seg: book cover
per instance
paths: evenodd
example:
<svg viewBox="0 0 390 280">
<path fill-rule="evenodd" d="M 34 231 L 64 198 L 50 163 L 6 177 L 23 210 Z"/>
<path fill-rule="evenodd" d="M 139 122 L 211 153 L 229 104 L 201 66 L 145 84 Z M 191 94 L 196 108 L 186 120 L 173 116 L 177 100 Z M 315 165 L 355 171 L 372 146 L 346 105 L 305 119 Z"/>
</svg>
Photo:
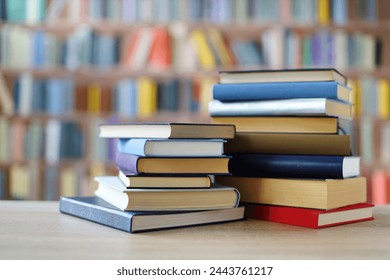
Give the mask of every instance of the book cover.
<svg viewBox="0 0 390 280">
<path fill-rule="evenodd" d="M 118 170 L 118 177 L 127 188 L 209 188 L 211 185 L 211 180 L 210 176 L 206 175 L 192 176 L 181 176 L 173 174 L 174 175 L 157 175 L 153 176 L 151 175 L 147 175 L 143 176 L 134 174 L 126 170 Z"/>
<path fill-rule="evenodd" d="M 294 207 L 259 204 L 245 204 L 245 217 L 292 225 L 317 229 L 364 221 L 373 220 L 373 209 L 374 205 L 369 203 L 360 203 L 329 210 L 321 210 L 315 209 Z"/>
<path fill-rule="evenodd" d="M 134 212 L 125 212 L 111 205 L 100 198 L 91 196 L 93 197 L 60 197 L 59 210 L 62 214 L 66 214 L 120 230 L 131 233 L 155 230 L 169 229 L 182 227 L 203 225 L 242 220 L 244 219 L 244 207 L 204 211 L 154 212 L 149 211 L 145 212 L 140 211 Z"/>
<path fill-rule="evenodd" d="M 270 154 L 323 155 L 342 155 L 346 156 L 351 155 L 351 144 L 350 135 L 334 134 L 323 134 L 301 133 L 253 133 L 239 132 L 234 139 L 229 139 L 224 146 L 224 151 L 226 154 L 239 153 L 263 153 Z"/>
<path fill-rule="evenodd" d="M 319 82 L 314 81 L 310 82 L 288 82 L 274 83 L 270 82 L 260 83 L 221 84 L 214 84 L 212 91 L 213 99 L 227 102 L 240 101 L 251 101 L 262 100 L 279 99 L 302 98 L 324 98 L 340 100 L 347 102 L 351 102 L 351 89 L 336 82 L 332 81 L 321 81 Z"/>
<path fill-rule="evenodd" d="M 234 186 L 241 194 L 240 202 L 255 203 L 275 205 L 310 208 L 327 210 L 358 203 L 363 203 L 367 201 L 367 183 L 365 177 L 359 177 L 343 179 L 305 179 L 269 178 L 247 177 L 225 176 L 215 176 L 216 183 L 228 186 Z"/>
<path fill-rule="evenodd" d="M 234 125 L 224 125 L 201 123 L 179 123 L 157 122 L 142 122 L 138 123 L 129 123 L 107 124 L 100 124 L 99 137 L 106 138 L 156 138 L 169 139 L 167 138 L 176 139 L 186 138 L 203 139 L 232 139 L 235 135 L 235 129 Z"/>
<path fill-rule="evenodd" d="M 324 98 L 296 98 L 292 99 L 265 100 L 257 101 L 245 101 L 223 102 L 219 100 L 211 100 L 209 103 L 209 112 L 212 117 L 225 116 L 328 116 L 348 118 L 352 118 L 352 104 Z"/>
<path fill-rule="evenodd" d="M 271 70 L 251 70 L 229 71 L 220 71 L 219 74 L 221 84 L 238 83 L 250 83 L 273 82 L 300 82 L 323 81 L 335 81 L 343 85 L 347 85 L 347 78 L 337 70 L 333 68 L 309 68 L 303 68 L 299 69 L 293 69 Z"/>
<path fill-rule="evenodd" d="M 341 179 L 355 177 L 360 175 L 360 157 L 346 156 L 308 155 L 294 155 L 260 154 L 233 154 L 229 162 L 229 172 L 234 176 L 262 177 L 273 178 L 297 178 L 320 179 Z"/>
<path fill-rule="evenodd" d="M 117 176 L 98 176 L 94 178 L 99 184 L 94 194 L 118 208 L 125 211 L 143 211 L 164 210 L 168 211 L 185 210 L 203 210 L 220 209 L 237 207 L 240 199 L 240 195 L 236 188 L 228 186 L 224 186 L 219 184 L 214 184 L 209 188 L 186 188 L 154 189 L 150 188 L 138 189 L 127 188 Z"/>
<path fill-rule="evenodd" d="M 119 152 L 142 156 L 149 157 L 219 157 L 223 155 L 223 147 L 224 141 L 216 139 L 151 139 L 133 138 L 131 139 L 119 139 L 118 142 L 117 149 Z"/>
<path fill-rule="evenodd" d="M 301 133 L 332 134 L 338 134 L 338 119 L 331 117 L 303 117 L 263 116 L 234 116 L 228 117 L 219 116 L 217 117 L 211 117 L 212 123 L 219 124 L 234 124 L 236 128 L 236 133 L 246 133 L 244 132 L 253 133 Z"/>
<path fill-rule="evenodd" d="M 144 157 L 125 153 L 117 152 L 115 159 L 115 162 L 120 169 L 127 170 L 135 174 L 206 174 L 229 174 L 228 165 L 230 158 L 225 156 L 221 157 Z"/>
</svg>

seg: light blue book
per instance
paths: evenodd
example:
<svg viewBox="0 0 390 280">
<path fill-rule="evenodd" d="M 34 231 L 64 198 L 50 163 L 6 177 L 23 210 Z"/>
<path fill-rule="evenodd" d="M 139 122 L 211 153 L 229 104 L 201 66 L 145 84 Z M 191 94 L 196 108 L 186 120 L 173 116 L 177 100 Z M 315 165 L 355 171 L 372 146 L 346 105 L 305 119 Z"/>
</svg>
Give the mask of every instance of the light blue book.
<svg viewBox="0 0 390 280">
<path fill-rule="evenodd" d="M 117 145 L 118 152 L 148 157 L 221 157 L 223 154 L 223 146 L 224 140 L 216 139 L 207 139 L 203 140 L 191 139 L 119 139 Z"/>
</svg>

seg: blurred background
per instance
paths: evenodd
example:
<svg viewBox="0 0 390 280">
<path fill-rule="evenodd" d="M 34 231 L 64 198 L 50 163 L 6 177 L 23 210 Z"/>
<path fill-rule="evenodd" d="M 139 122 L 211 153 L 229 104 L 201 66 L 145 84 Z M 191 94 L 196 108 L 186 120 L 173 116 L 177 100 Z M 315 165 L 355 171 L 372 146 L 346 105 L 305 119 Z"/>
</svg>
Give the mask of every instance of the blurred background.
<svg viewBox="0 0 390 280">
<path fill-rule="evenodd" d="M 59 0 L 0 0 L 0 199 L 56 200 L 62 195 L 90 195 L 95 188 L 93 176 L 118 173 L 112 161 L 113 143 L 106 139 L 98 139 L 98 124 L 122 121 L 151 121 L 210 122 L 207 106 L 211 98 L 211 86 L 218 81 L 218 71 L 229 70 L 333 67 L 347 76 L 354 93 L 354 119 L 350 127 L 354 154 L 361 156 L 363 174 L 367 176 L 369 200 L 377 204 L 390 204 L 390 1 L 385 0 Z"/>
</svg>

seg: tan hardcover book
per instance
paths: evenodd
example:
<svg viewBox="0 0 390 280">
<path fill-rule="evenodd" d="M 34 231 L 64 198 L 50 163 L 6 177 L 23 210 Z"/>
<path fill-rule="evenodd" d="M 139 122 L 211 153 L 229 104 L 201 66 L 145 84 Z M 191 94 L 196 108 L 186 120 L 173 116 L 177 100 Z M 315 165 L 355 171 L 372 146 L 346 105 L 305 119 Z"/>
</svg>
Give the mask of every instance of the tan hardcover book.
<svg viewBox="0 0 390 280">
<path fill-rule="evenodd" d="M 366 177 L 361 177 L 342 179 L 329 179 L 323 180 L 301 179 L 258 178 L 254 177 L 248 177 L 216 176 L 216 183 L 237 188 L 241 195 L 241 202 L 252 203 L 311 208 L 328 210 L 353 204 L 366 202 L 367 198 L 367 194 Z"/>
<path fill-rule="evenodd" d="M 169 211 L 180 210 L 206 210 L 232 208 L 237 207 L 239 202 L 239 194 L 235 188 L 231 187 L 213 185 L 209 188 L 185 189 L 130 189 L 125 186 L 117 176 L 101 176 L 94 179 L 99 183 L 95 195 L 120 209 L 127 211 L 138 211 L 142 210 L 151 211 L 165 210 Z"/>
<path fill-rule="evenodd" d="M 129 173 L 125 171 L 119 170 L 118 177 L 127 188 L 209 188 L 211 185 L 211 179 L 208 175 L 198 176 L 181 176 L 177 175 L 169 176 L 142 176 Z"/>
<path fill-rule="evenodd" d="M 224 146 L 224 150 L 226 154 L 235 153 L 257 153 L 280 154 L 296 154 L 319 155 L 351 155 L 350 140 L 350 135 L 326 134 L 278 133 L 237 133 L 235 138 L 226 142 Z"/>
<path fill-rule="evenodd" d="M 220 71 L 220 83 L 248 83 L 271 82 L 294 82 L 325 81 L 336 81 L 341 84 L 346 85 L 347 83 L 347 78 L 337 70 L 332 68 L 322 69 L 293 69 L 271 70 L 257 70 L 235 71 Z"/>
<path fill-rule="evenodd" d="M 329 117 L 262 117 L 213 117 L 212 122 L 216 124 L 234 124 L 236 128 L 236 132 L 255 132 L 278 133 L 320 133 L 335 134 L 338 130 L 338 125 L 337 118 Z"/>
</svg>

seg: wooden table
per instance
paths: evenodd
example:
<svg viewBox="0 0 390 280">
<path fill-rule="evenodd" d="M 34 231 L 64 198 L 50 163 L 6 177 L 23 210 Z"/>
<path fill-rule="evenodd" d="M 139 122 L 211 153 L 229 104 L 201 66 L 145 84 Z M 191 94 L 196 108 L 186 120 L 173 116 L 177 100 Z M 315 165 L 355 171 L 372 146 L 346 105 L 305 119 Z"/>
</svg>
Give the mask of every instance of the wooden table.
<svg viewBox="0 0 390 280">
<path fill-rule="evenodd" d="M 60 213 L 58 210 L 59 202 L 17 201 L 0 201 L 0 259 L 54 259 L 58 260 L 137 259 L 187 259 L 237 259 L 295 259 L 299 260 L 314 259 L 352 259 L 390 259 L 390 205 L 374 207 L 375 220 L 318 230 L 304 228 L 256 220 L 249 220 L 230 223 L 135 234 L 131 234 Z"/>
</svg>

